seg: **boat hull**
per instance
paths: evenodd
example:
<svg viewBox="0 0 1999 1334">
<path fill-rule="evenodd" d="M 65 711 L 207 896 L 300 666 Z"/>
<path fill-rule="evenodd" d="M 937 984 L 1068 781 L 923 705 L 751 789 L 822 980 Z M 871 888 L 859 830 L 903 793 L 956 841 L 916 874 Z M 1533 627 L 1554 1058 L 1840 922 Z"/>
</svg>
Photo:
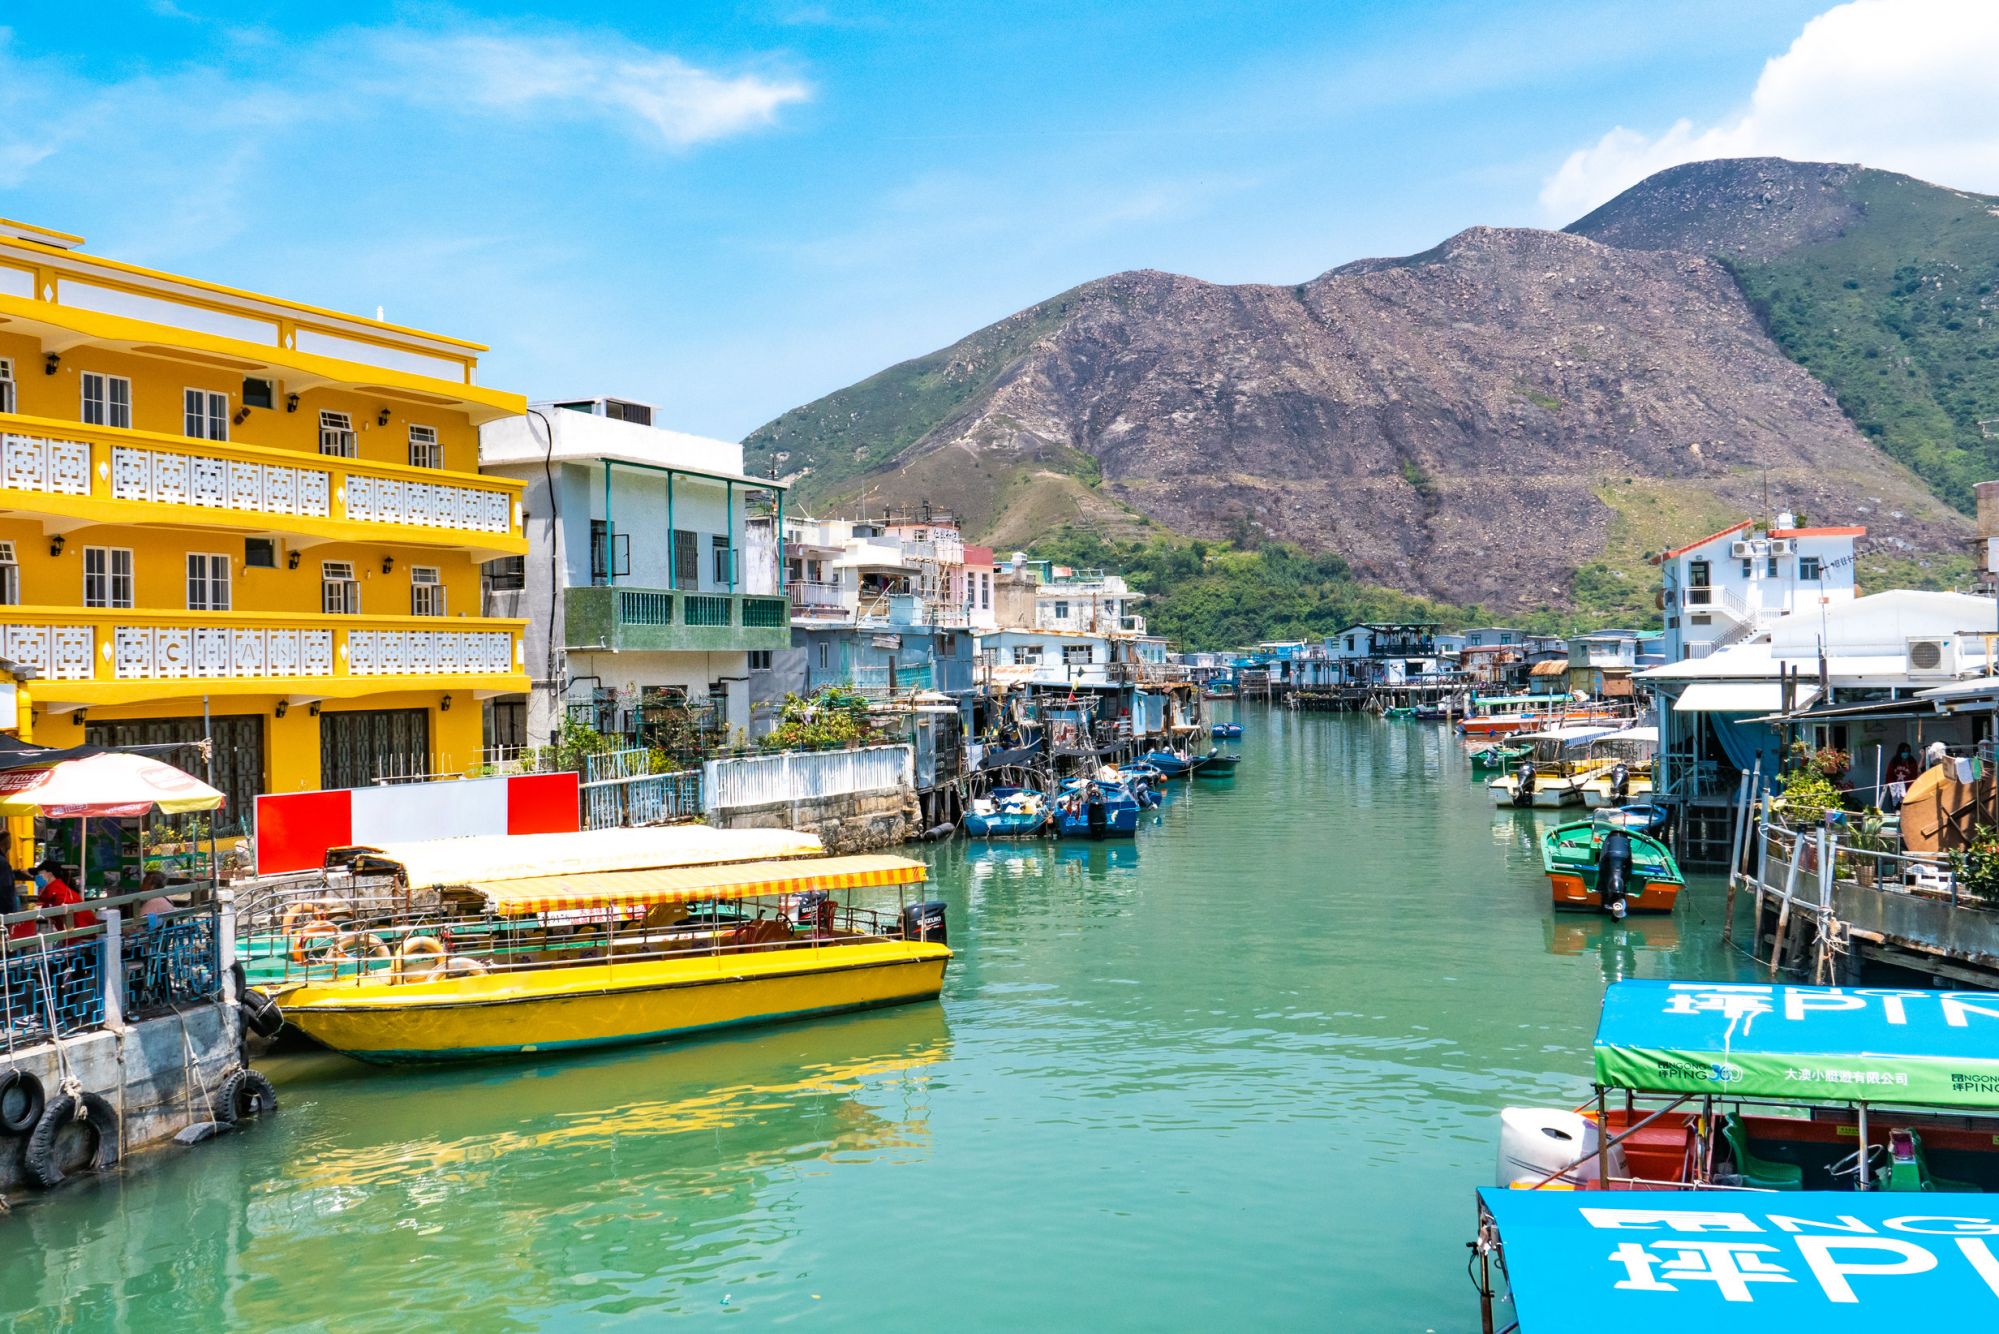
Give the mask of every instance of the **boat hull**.
<svg viewBox="0 0 1999 1334">
<path fill-rule="evenodd" d="M 1613 799 L 1610 792 L 1610 785 L 1607 778 L 1598 779 L 1585 786 L 1583 795 L 1586 806 L 1591 809 L 1646 803 L 1653 793 L 1653 786 L 1649 777 L 1633 776 L 1628 782 L 1626 795 L 1621 799 Z"/>
<path fill-rule="evenodd" d="M 1543 779 L 1536 787 L 1529 804 L 1534 809 L 1558 809 L 1579 803 L 1581 799 L 1573 785 L 1557 780 Z M 1501 808 L 1523 809 L 1514 802 L 1510 780 L 1497 780 L 1487 785 L 1494 805 Z"/>
<path fill-rule="evenodd" d="M 1140 809 L 1135 805 L 1120 805 L 1106 809 L 1104 823 L 1100 826 L 1093 826 L 1085 814 L 1070 815 L 1065 812 L 1057 814 L 1057 831 L 1060 837 L 1072 839 L 1115 838 L 1135 838 L 1139 822 Z"/>
<path fill-rule="evenodd" d="M 1604 909 L 1601 896 L 1586 884 L 1582 875 L 1570 872 L 1549 873 L 1553 906 L 1556 911 L 1600 912 Z M 1626 911 L 1632 913 L 1672 913 L 1681 887 L 1676 881 L 1642 880 L 1642 890 L 1626 895 Z"/>
<path fill-rule="evenodd" d="M 952 951 L 938 943 L 887 941 L 867 943 L 494 973 L 402 985 L 379 982 L 302 986 L 284 997 L 284 1014 L 293 1026 L 329 1048 L 361 1060 L 384 1063 L 415 1063 L 500 1057 L 669 1040 L 718 1030 L 935 999 Z"/>
<path fill-rule="evenodd" d="M 964 817 L 963 823 L 968 836 L 978 838 L 1031 838 L 1041 833 L 1046 823 L 1046 814 L 1005 814 L 983 815 L 968 812 Z"/>
</svg>

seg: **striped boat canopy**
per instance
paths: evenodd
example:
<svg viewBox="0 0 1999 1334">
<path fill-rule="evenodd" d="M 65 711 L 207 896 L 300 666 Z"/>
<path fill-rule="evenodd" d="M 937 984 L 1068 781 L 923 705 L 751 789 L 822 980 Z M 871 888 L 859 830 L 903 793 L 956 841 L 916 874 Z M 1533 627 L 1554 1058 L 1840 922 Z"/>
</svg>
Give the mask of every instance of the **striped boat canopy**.
<svg viewBox="0 0 1999 1334">
<path fill-rule="evenodd" d="M 466 887 L 483 897 L 490 910 L 499 916 L 520 916 L 573 909 L 699 902 L 923 883 L 928 876 L 925 864 L 901 857 L 878 854 L 553 876 L 475 882 Z"/>
</svg>

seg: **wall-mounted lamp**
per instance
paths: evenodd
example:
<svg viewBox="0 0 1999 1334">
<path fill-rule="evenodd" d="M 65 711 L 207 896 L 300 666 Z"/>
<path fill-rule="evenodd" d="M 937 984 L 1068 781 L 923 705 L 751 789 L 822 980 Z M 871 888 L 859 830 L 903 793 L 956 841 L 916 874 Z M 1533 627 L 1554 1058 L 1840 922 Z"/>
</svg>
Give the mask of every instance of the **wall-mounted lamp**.
<svg viewBox="0 0 1999 1334">
<path fill-rule="evenodd" d="M 79 726 L 83 726 L 86 721 L 86 710 L 82 709 L 78 709 L 72 714 L 74 725 Z"/>
<path fill-rule="evenodd" d="M 286 396 L 286 409 L 287 413 L 296 413 L 299 403 L 299 395 L 296 393 L 291 393 Z"/>
<path fill-rule="evenodd" d="M 378 415 L 377 422 L 378 426 L 386 426 L 390 418 L 390 411 L 387 407 L 383 407 L 378 410 Z"/>
<path fill-rule="evenodd" d="M 452 704 L 452 698 L 450 694 L 446 694 L 441 697 L 440 704 L 440 710 L 446 712 L 450 711 Z"/>
<path fill-rule="evenodd" d="M 391 573 L 394 567 L 394 560 L 393 556 L 384 556 L 382 560 L 381 567 L 382 573 L 387 574 Z"/>
<path fill-rule="evenodd" d="M 296 570 L 300 562 L 300 553 L 297 551 L 290 551 L 287 557 L 287 568 L 291 570 Z"/>
<path fill-rule="evenodd" d="M 286 716 L 288 709 L 288 701 L 281 700 L 276 703 L 274 713 L 276 718 L 281 719 Z"/>
<path fill-rule="evenodd" d="M 320 717 L 320 705 L 316 702 L 309 705 L 309 716 L 315 718 Z"/>
<path fill-rule="evenodd" d="M 59 353 L 49 353 L 45 355 L 44 370 L 45 375 L 54 375 L 59 367 L 61 358 Z"/>
<path fill-rule="evenodd" d="M 242 406 L 232 417 L 232 424 L 239 426 L 247 419 L 252 410 L 247 406 Z"/>
<path fill-rule="evenodd" d="M 66 538 L 61 534 L 51 536 L 50 543 L 50 556 L 59 557 L 64 547 Z"/>
</svg>

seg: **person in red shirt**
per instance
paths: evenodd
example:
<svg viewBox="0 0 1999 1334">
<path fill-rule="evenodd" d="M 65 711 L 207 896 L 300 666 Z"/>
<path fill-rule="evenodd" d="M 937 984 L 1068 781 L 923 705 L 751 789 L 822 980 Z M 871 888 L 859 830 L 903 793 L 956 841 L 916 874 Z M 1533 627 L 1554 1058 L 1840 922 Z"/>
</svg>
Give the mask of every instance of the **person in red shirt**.
<svg viewBox="0 0 1999 1334">
<path fill-rule="evenodd" d="M 62 878 L 62 867 L 55 859 L 47 859 L 37 869 L 35 879 L 38 887 L 37 904 L 44 908 L 80 904 L 84 901 L 81 895 Z M 89 910 L 79 910 L 60 917 L 45 919 L 53 930 L 97 926 L 98 916 Z"/>
</svg>

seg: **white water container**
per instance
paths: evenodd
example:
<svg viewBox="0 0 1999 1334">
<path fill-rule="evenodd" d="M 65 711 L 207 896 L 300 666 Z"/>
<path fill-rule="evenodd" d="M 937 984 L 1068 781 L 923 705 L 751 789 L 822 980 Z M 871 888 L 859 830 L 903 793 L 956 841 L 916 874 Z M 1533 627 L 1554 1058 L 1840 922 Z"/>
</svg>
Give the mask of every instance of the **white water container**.
<svg viewBox="0 0 1999 1334">
<path fill-rule="evenodd" d="M 1599 1179 L 1598 1125 L 1573 1110 L 1508 1107 L 1502 1110 L 1496 1184 L 1503 1188 L 1515 1185 L 1531 1186 L 1566 1168 L 1570 1170 L 1548 1182 L 1551 1187 L 1580 1187 L 1592 1185 Z M 1622 1154 L 1614 1145 L 1609 1155 L 1611 1175 L 1623 1175 Z"/>
</svg>

